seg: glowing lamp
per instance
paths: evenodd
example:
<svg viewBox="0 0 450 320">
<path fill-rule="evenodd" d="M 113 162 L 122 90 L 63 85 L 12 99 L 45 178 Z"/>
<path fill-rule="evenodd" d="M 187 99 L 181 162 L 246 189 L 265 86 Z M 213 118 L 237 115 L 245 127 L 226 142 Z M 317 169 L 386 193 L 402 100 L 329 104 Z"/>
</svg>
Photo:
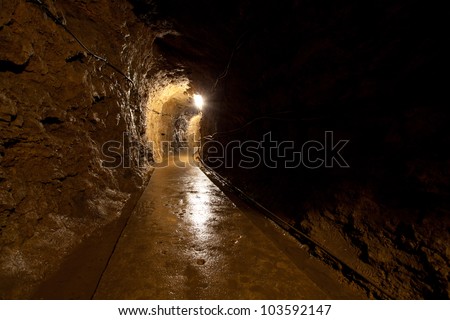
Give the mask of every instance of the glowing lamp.
<svg viewBox="0 0 450 320">
<path fill-rule="evenodd" d="M 204 104 L 204 100 L 202 96 L 198 94 L 194 94 L 193 96 L 194 100 L 194 105 L 200 110 L 201 110 Z"/>
</svg>

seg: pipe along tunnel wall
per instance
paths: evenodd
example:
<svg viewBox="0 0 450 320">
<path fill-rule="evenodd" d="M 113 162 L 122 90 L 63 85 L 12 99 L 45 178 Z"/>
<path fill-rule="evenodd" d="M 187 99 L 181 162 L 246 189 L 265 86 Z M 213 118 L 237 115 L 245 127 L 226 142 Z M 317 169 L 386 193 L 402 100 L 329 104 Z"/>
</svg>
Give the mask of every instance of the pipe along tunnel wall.
<svg viewBox="0 0 450 320">
<path fill-rule="evenodd" d="M 262 165 L 251 168 L 217 166 L 216 171 L 272 211 L 395 298 L 448 298 L 449 245 L 449 113 L 444 103 L 443 32 L 443 11 L 405 1 L 383 1 L 372 4 L 348 1 L 333 5 L 294 0 L 281 3 L 262 3 L 250 0 L 221 2 L 172 0 L 168 1 L 37 1 L 10 0 L 1 2 L 0 23 L 0 298 L 28 298 L 38 285 L 58 268 L 63 259 L 85 239 L 122 215 L 122 208 L 147 184 L 146 171 L 166 155 L 158 142 L 173 141 L 181 122 L 196 121 L 203 137 L 226 145 L 232 141 L 261 141 L 269 131 L 275 141 L 292 141 L 297 148 L 308 141 L 324 141 L 325 132 L 333 132 L 335 140 L 350 140 L 342 153 L 349 167 L 287 169 L 283 165 L 272 168 Z M 116 153 L 117 160 L 127 159 L 129 166 L 105 167 L 102 146 L 109 141 L 123 142 L 124 132 L 134 148 Z M 203 94 L 207 103 L 199 120 L 189 99 L 196 92 Z M 212 165 L 212 150 L 206 147 L 201 149 L 204 162 Z M 237 153 L 232 164 L 248 159 Z"/>
</svg>

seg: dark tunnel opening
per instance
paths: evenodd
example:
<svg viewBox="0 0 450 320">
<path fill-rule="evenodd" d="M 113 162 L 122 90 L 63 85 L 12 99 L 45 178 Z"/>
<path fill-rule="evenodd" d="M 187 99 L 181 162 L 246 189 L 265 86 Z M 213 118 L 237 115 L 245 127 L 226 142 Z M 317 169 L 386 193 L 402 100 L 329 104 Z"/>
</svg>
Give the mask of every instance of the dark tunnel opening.
<svg viewBox="0 0 450 320">
<path fill-rule="evenodd" d="M 115 1 L 4 1 L 0 16 L 0 187 L 0 298 L 34 298 L 36 290 L 63 267 L 82 268 L 79 254 L 99 256 L 93 273 L 102 275 L 115 249 L 114 240 L 132 220 L 141 195 L 157 193 L 150 188 L 161 188 L 159 199 L 174 192 L 183 210 L 215 211 L 204 203 L 220 204 L 219 189 L 243 212 L 248 209 L 269 217 L 300 242 L 307 253 L 328 266 L 346 282 L 357 286 L 364 297 L 404 299 L 449 299 L 449 246 L 449 113 L 446 106 L 443 10 L 412 1 L 344 2 L 329 4 L 324 2 L 295 0 L 272 2 L 245 0 L 221 1 L 141 0 Z M 201 174 L 192 171 L 192 179 L 173 169 L 167 171 L 168 182 L 160 182 L 159 168 L 183 149 L 219 188 L 208 185 Z M 149 208 L 167 225 L 174 222 L 161 212 L 178 212 L 174 203 Z M 186 269 L 186 279 L 210 262 L 199 254 L 192 269 Z M 180 209 L 177 217 L 201 231 L 199 222 Z M 172 191 L 172 185 L 195 189 L 198 180 L 198 191 Z M 97 243 L 99 247 L 86 254 L 87 243 Z M 201 109 L 196 107 L 197 94 L 205 99 Z M 207 284 L 200 281 L 195 288 L 207 291 Z M 240 241 L 232 229 L 229 241 Z M 255 217 L 254 224 L 265 224 Z"/>
</svg>

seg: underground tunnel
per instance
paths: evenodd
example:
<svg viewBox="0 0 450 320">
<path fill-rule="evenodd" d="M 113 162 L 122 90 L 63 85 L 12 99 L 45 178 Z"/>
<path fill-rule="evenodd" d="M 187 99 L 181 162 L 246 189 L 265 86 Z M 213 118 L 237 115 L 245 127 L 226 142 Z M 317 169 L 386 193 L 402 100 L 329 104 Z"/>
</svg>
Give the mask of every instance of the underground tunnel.
<svg viewBox="0 0 450 320">
<path fill-rule="evenodd" d="M 268 1 L 144 0 L 112 1 L 2 0 L 0 10 L 0 299 L 449 299 L 450 135 L 445 80 L 444 34 L 445 9 L 413 1 L 342 1 L 338 3 L 303 0 Z"/>
</svg>

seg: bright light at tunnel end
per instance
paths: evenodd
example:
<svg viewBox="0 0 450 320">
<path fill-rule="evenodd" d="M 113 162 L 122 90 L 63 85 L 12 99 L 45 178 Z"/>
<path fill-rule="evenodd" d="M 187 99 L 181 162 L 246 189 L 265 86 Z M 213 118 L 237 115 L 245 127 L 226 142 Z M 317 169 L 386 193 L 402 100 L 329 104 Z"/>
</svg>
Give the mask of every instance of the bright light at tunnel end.
<svg viewBox="0 0 450 320">
<path fill-rule="evenodd" d="M 193 95 L 194 101 L 194 105 L 200 110 L 202 109 L 204 104 L 204 100 L 202 96 L 199 94 L 195 94 Z"/>
</svg>

